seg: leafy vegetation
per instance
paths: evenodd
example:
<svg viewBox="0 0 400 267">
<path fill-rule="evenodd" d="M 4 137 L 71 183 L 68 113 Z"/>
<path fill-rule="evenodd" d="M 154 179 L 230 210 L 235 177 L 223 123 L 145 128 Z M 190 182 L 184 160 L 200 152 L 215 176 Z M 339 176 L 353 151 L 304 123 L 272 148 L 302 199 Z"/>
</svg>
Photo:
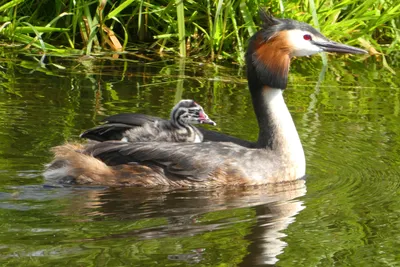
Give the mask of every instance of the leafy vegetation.
<svg viewBox="0 0 400 267">
<path fill-rule="evenodd" d="M 21 50 L 36 48 L 42 53 L 79 54 L 91 55 L 111 51 L 120 52 L 141 49 L 155 51 L 162 55 L 166 53 L 175 55 L 207 58 L 211 61 L 226 59 L 242 64 L 246 41 L 257 29 L 259 7 L 265 6 L 277 17 L 292 18 L 310 23 L 320 28 L 323 33 L 335 40 L 363 46 L 373 54 L 390 54 L 399 48 L 400 2 L 393 0 L 343 0 L 322 1 L 318 0 L 275 1 L 216 0 L 186 1 L 173 0 L 169 1 L 120 0 L 112 1 L 101 0 L 95 1 L 78 0 L 74 1 L 58 0 L 35 1 L 31 0 L 0 0 L 0 35 L 7 45 Z"/>
</svg>

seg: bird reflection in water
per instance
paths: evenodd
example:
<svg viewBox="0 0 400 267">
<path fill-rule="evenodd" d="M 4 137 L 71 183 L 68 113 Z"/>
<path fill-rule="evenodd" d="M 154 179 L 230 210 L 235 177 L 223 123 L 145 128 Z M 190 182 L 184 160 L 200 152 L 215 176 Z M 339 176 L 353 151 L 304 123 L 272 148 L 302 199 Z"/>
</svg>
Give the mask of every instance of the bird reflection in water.
<svg viewBox="0 0 400 267">
<path fill-rule="evenodd" d="M 295 221 L 295 217 L 304 207 L 303 202 L 297 198 L 302 196 L 306 193 L 305 180 L 298 180 L 290 182 L 280 183 L 272 186 L 217 188 L 204 190 L 176 189 L 166 189 L 118 188 L 111 188 L 103 190 L 95 190 L 81 191 L 87 198 L 86 205 L 82 207 L 82 196 L 73 201 L 67 213 L 81 213 L 90 214 L 92 220 L 109 220 L 138 222 L 144 219 L 166 219 L 165 224 L 126 231 L 122 233 L 108 235 L 98 238 L 86 239 L 90 241 L 125 238 L 133 238 L 139 241 L 150 240 L 164 242 L 163 240 L 172 238 L 176 239 L 177 251 L 184 251 L 184 253 L 168 253 L 167 250 L 161 252 L 165 258 L 171 261 L 180 261 L 188 263 L 201 263 L 210 257 L 218 248 L 212 240 L 218 240 L 221 230 L 231 229 L 236 236 L 230 237 L 236 240 L 240 239 L 247 246 L 243 249 L 248 252 L 243 255 L 240 266 L 265 266 L 277 264 L 279 254 L 284 253 L 284 249 L 287 244 L 283 239 L 285 235 L 282 231 Z M 189 248 L 184 247 L 191 243 L 190 239 L 193 238 L 193 244 L 199 244 L 196 238 L 206 233 L 211 243 Z M 241 237 L 233 227 L 237 224 L 246 224 L 246 233 Z M 237 218 L 237 213 L 244 210 L 248 210 L 246 218 Z"/>
</svg>

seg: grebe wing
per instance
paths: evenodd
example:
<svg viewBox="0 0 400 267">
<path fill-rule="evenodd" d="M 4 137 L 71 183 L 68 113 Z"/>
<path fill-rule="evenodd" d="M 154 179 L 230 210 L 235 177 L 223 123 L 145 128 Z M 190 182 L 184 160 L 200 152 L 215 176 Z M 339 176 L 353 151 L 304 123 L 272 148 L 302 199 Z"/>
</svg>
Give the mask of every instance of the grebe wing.
<svg viewBox="0 0 400 267">
<path fill-rule="evenodd" d="M 93 128 L 87 130 L 80 135 L 81 138 L 84 138 L 101 142 L 111 140 L 120 140 L 123 138 L 122 134 L 127 130 L 131 129 L 132 125 L 125 124 L 119 123 L 108 123 L 106 124 L 100 125 Z"/>
<path fill-rule="evenodd" d="M 203 128 L 197 127 L 203 135 L 203 142 L 211 141 L 214 142 L 230 142 L 244 147 L 251 148 L 255 147 L 255 144 L 252 142 L 235 137 L 225 134 L 217 132 Z"/>
<path fill-rule="evenodd" d="M 239 152 L 247 149 L 231 143 L 204 143 L 200 144 L 186 143 L 150 142 L 138 142 L 132 143 L 113 141 L 107 141 L 95 145 L 86 152 L 106 163 L 108 165 L 116 165 L 137 163 L 142 164 L 154 164 L 163 168 L 166 172 L 192 180 L 203 181 L 209 177 L 210 173 L 217 171 L 223 164 L 238 157 Z"/>
<path fill-rule="evenodd" d="M 148 115 L 143 114 L 131 113 L 120 113 L 122 114 L 118 114 L 107 117 L 101 121 L 108 123 L 120 123 L 129 125 L 134 126 L 141 126 L 146 123 L 151 122 L 159 121 L 164 119 Z"/>
<path fill-rule="evenodd" d="M 152 123 L 156 121 L 167 121 L 160 118 L 142 114 L 128 113 L 121 113 L 123 114 L 118 114 L 108 117 L 103 120 L 106 123 L 87 130 L 80 135 L 81 138 L 84 138 L 102 142 L 110 140 L 121 140 L 125 131 L 136 127 L 140 127 L 147 123 Z"/>
</svg>

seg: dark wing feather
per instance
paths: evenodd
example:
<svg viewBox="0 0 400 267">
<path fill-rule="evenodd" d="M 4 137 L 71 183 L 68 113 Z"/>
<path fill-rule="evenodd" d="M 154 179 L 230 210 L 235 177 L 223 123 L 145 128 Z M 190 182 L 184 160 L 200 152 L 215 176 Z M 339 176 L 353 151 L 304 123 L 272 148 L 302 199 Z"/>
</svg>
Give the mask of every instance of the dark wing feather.
<svg viewBox="0 0 400 267">
<path fill-rule="evenodd" d="M 149 115 L 132 113 L 120 113 L 122 114 L 118 114 L 110 116 L 102 120 L 107 123 L 121 123 L 133 126 L 141 126 L 146 123 L 149 122 L 154 122 L 158 120 L 163 120 L 163 119 Z"/>
<path fill-rule="evenodd" d="M 123 137 L 123 133 L 127 130 L 131 129 L 133 127 L 130 125 L 119 123 L 108 123 L 89 129 L 84 132 L 79 136 L 82 138 L 93 140 L 101 142 L 111 140 L 121 140 Z"/>
<path fill-rule="evenodd" d="M 156 117 L 142 114 L 128 113 L 123 113 L 108 117 L 104 119 L 105 123 L 99 126 L 87 130 L 80 135 L 81 138 L 84 138 L 102 142 L 110 140 L 122 140 L 124 131 L 131 129 L 135 127 L 140 127 L 147 123 L 152 123 L 157 120 L 162 121 L 166 121 Z"/>
<path fill-rule="evenodd" d="M 211 141 L 214 142 L 231 142 L 238 145 L 249 148 L 253 148 L 255 147 L 255 143 L 245 140 L 240 139 L 236 137 L 230 136 L 229 135 L 202 128 L 197 127 L 203 135 L 203 142 Z"/>
<path fill-rule="evenodd" d="M 140 142 L 132 143 L 111 141 L 96 144 L 86 152 L 100 159 L 104 162 L 109 165 L 130 164 L 134 163 L 147 164 L 154 164 L 162 167 L 166 173 L 168 173 L 190 179 L 199 181 L 203 181 L 208 178 L 210 173 L 218 169 L 227 160 L 238 158 L 238 154 L 248 149 L 229 143 L 206 143 L 196 144 L 188 143 L 148 142 Z"/>
</svg>

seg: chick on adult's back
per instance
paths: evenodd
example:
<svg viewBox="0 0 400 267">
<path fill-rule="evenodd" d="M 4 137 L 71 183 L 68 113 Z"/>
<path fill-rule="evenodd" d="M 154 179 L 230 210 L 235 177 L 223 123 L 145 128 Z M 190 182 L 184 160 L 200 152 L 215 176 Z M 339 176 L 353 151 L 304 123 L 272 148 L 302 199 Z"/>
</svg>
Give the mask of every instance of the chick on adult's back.
<svg viewBox="0 0 400 267">
<path fill-rule="evenodd" d="M 121 141 L 134 142 L 148 142 L 152 141 L 167 142 L 184 142 L 199 143 L 203 141 L 203 134 L 195 127 L 191 124 L 205 124 L 216 125 L 216 123 L 210 119 L 201 106 L 192 100 L 182 100 L 174 106 L 171 112 L 170 120 L 158 120 L 151 122 L 144 123 L 144 125 L 140 127 L 135 127 L 124 132 Z"/>
</svg>

